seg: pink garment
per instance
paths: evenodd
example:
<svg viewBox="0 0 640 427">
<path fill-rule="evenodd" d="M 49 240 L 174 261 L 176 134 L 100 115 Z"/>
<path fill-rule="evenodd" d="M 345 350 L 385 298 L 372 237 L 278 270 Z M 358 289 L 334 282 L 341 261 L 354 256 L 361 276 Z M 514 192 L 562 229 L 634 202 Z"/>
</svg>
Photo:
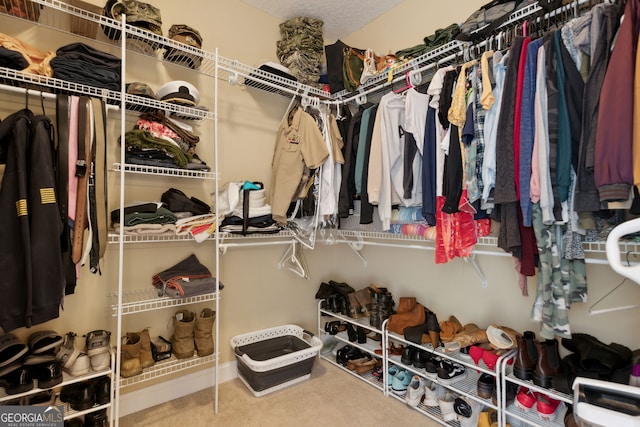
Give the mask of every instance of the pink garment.
<svg viewBox="0 0 640 427">
<path fill-rule="evenodd" d="M 175 140 L 181 140 L 178 134 L 161 123 L 149 120 L 139 119 L 136 124 L 136 127 L 141 130 L 144 130 L 151 133 L 154 137 L 159 138 L 166 137 Z"/>
<path fill-rule="evenodd" d="M 70 96 L 70 105 L 68 138 L 68 216 L 72 221 L 75 220 L 78 181 L 76 174 L 75 166 L 78 158 L 77 146 L 78 142 L 78 113 L 79 97 L 75 96 Z"/>
<path fill-rule="evenodd" d="M 471 255 L 477 240 L 475 223 L 472 214 L 465 212 L 458 212 L 450 214 L 441 211 L 446 201 L 444 196 L 437 196 L 436 219 L 436 232 L 435 263 L 445 263 L 456 257 L 467 257 Z"/>
<path fill-rule="evenodd" d="M 540 168 L 538 155 L 539 151 L 538 149 L 539 143 L 538 138 L 538 134 L 536 131 L 534 134 L 534 140 L 531 163 L 530 192 L 529 193 L 532 203 L 538 203 L 540 199 Z"/>
</svg>

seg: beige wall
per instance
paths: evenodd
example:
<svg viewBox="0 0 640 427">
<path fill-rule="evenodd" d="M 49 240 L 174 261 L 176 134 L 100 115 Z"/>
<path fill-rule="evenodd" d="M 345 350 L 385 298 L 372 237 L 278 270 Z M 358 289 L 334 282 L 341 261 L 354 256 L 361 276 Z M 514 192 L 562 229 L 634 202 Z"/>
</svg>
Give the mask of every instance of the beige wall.
<svg viewBox="0 0 640 427">
<path fill-rule="evenodd" d="M 494 322 L 520 329 L 538 330 L 538 326 L 528 319 L 535 292 L 535 279 L 529 281 L 529 297 L 522 297 L 517 286 L 517 278 L 510 257 L 477 256 L 488 280 L 488 287 L 484 290 L 473 267 L 460 259 L 441 266 L 433 264 L 433 251 L 366 246 L 362 252 L 368 261 L 365 266 L 347 245 L 320 245 L 313 251 L 305 251 L 311 278 L 305 281 L 287 270 L 278 270 L 277 263 L 286 246 L 231 248 L 221 258 L 221 279 L 224 284 L 219 314 L 221 362 L 231 361 L 229 339 L 235 335 L 290 322 L 315 331 L 317 321 L 314 295 L 321 281 L 344 281 L 359 289 L 371 283 L 388 287 L 395 297 L 414 296 L 443 320 L 453 313 L 463 322 L 474 322 L 483 327 Z M 276 130 L 288 103 L 286 98 L 220 82 L 219 105 L 219 144 L 221 181 L 248 179 L 264 181 L 269 187 L 270 162 Z M 238 1 L 217 3 L 201 1 L 198 8 L 191 3 L 187 13 L 182 2 L 156 0 L 154 4 L 163 12 L 165 33 L 173 23 L 186 23 L 198 29 L 203 34 L 205 51 L 219 47 L 220 55 L 256 66 L 266 60 L 275 60 L 275 43 L 279 39 L 278 20 Z M 393 51 L 417 44 L 436 29 L 464 19 L 485 0 L 448 2 L 408 0 L 363 29 L 342 39 L 349 44 L 360 47 L 371 47 L 378 52 Z M 103 276 L 95 276 L 82 269 L 77 292 L 67 298 L 59 319 L 32 329 L 52 328 L 62 333 L 71 330 L 81 334 L 97 328 L 116 330 L 105 295 L 117 287 L 117 245 L 110 245 L 103 266 Z M 172 243 L 127 245 L 125 251 L 125 290 L 150 286 L 150 277 L 193 252 L 210 268 L 214 269 L 214 247 L 213 243 L 193 244 Z M 634 348 L 640 347 L 640 339 L 633 329 L 640 321 L 640 310 L 590 317 L 587 302 L 572 306 L 570 317 L 574 331 L 591 333 L 606 342 L 616 341 Z M 201 86 L 202 104 L 213 106 L 213 83 L 208 79 L 184 73 L 177 68 L 131 54 L 131 79 L 149 81 L 154 88 L 171 79 L 186 79 Z M 212 184 L 189 180 L 140 177 L 127 177 L 127 201 L 160 197 L 161 192 L 172 186 L 204 199 L 212 189 Z M 123 331 L 136 331 L 150 326 L 152 335 L 170 336 L 172 331 L 170 320 L 175 309 L 164 309 L 123 318 Z M 598 299 L 622 279 L 606 266 L 589 264 L 588 269 L 591 300 Z M 31 28 L 20 27 L 13 33 L 22 36 L 43 49 L 52 49 L 71 41 L 65 36 L 43 38 Z M 212 123 L 203 123 L 199 132 L 203 137 L 198 149 L 205 161 L 213 161 Z M 640 303 L 640 286 L 628 285 L 620 295 Z M 117 208 L 117 193 L 112 191 L 110 209 Z M 116 188 L 120 179 L 113 173 L 109 180 Z M 118 149 L 116 141 L 111 139 L 112 157 Z M 25 337 L 33 331 L 22 329 L 16 332 Z M 9 109 L 21 104 L 21 98 L 16 98 Z M 131 125 L 136 116 L 127 117 L 127 126 Z"/>
</svg>

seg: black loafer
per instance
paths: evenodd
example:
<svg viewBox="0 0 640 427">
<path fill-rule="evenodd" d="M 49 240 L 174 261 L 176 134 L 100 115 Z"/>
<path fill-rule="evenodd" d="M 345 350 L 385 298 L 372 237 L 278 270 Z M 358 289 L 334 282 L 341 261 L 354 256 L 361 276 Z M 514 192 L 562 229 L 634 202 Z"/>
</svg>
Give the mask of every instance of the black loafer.
<svg viewBox="0 0 640 427">
<path fill-rule="evenodd" d="M 478 379 L 477 384 L 477 392 L 478 396 L 487 399 L 491 398 L 493 392 L 496 386 L 496 379 L 493 375 L 486 373 L 482 373 Z"/>
<path fill-rule="evenodd" d="M 41 364 L 33 366 L 33 378 L 38 380 L 38 387 L 43 389 L 50 388 L 61 383 L 63 379 L 61 364 L 57 361 L 50 362 Z"/>
<path fill-rule="evenodd" d="M 2 384 L 4 387 L 7 394 L 11 395 L 25 392 L 33 389 L 34 385 L 31 368 L 27 366 L 20 366 L 2 378 Z"/>
</svg>

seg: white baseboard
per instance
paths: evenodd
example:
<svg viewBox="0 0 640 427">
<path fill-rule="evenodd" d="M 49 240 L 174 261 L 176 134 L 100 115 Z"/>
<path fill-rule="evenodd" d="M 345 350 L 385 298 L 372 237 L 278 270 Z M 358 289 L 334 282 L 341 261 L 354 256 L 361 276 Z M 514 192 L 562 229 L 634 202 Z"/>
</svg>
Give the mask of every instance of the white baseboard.
<svg viewBox="0 0 640 427">
<path fill-rule="evenodd" d="M 168 401 L 194 393 L 207 388 L 214 387 L 215 373 L 215 368 L 212 367 L 205 370 L 202 370 L 160 383 L 129 393 L 123 393 L 120 395 L 119 408 L 119 416 L 122 417 Z M 219 384 L 233 379 L 237 377 L 236 361 L 220 364 L 218 368 Z"/>
</svg>

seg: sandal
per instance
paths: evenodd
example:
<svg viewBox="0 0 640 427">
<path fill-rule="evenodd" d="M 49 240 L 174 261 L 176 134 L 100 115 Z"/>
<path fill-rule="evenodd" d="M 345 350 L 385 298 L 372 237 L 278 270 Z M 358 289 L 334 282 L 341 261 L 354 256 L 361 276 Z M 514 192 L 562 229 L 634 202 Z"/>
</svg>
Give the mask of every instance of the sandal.
<svg viewBox="0 0 640 427">
<path fill-rule="evenodd" d="M 28 340 L 29 347 L 31 354 L 41 354 L 51 350 L 55 354 L 63 342 L 63 337 L 53 330 L 43 330 L 31 334 Z"/>
<path fill-rule="evenodd" d="M 14 334 L 10 333 L 0 337 L 0 368 L 2 368 L 12 364 L 20 360 L 28 351 L 28 347 L 17 339 L 17 338 Z"/>
</svg>

